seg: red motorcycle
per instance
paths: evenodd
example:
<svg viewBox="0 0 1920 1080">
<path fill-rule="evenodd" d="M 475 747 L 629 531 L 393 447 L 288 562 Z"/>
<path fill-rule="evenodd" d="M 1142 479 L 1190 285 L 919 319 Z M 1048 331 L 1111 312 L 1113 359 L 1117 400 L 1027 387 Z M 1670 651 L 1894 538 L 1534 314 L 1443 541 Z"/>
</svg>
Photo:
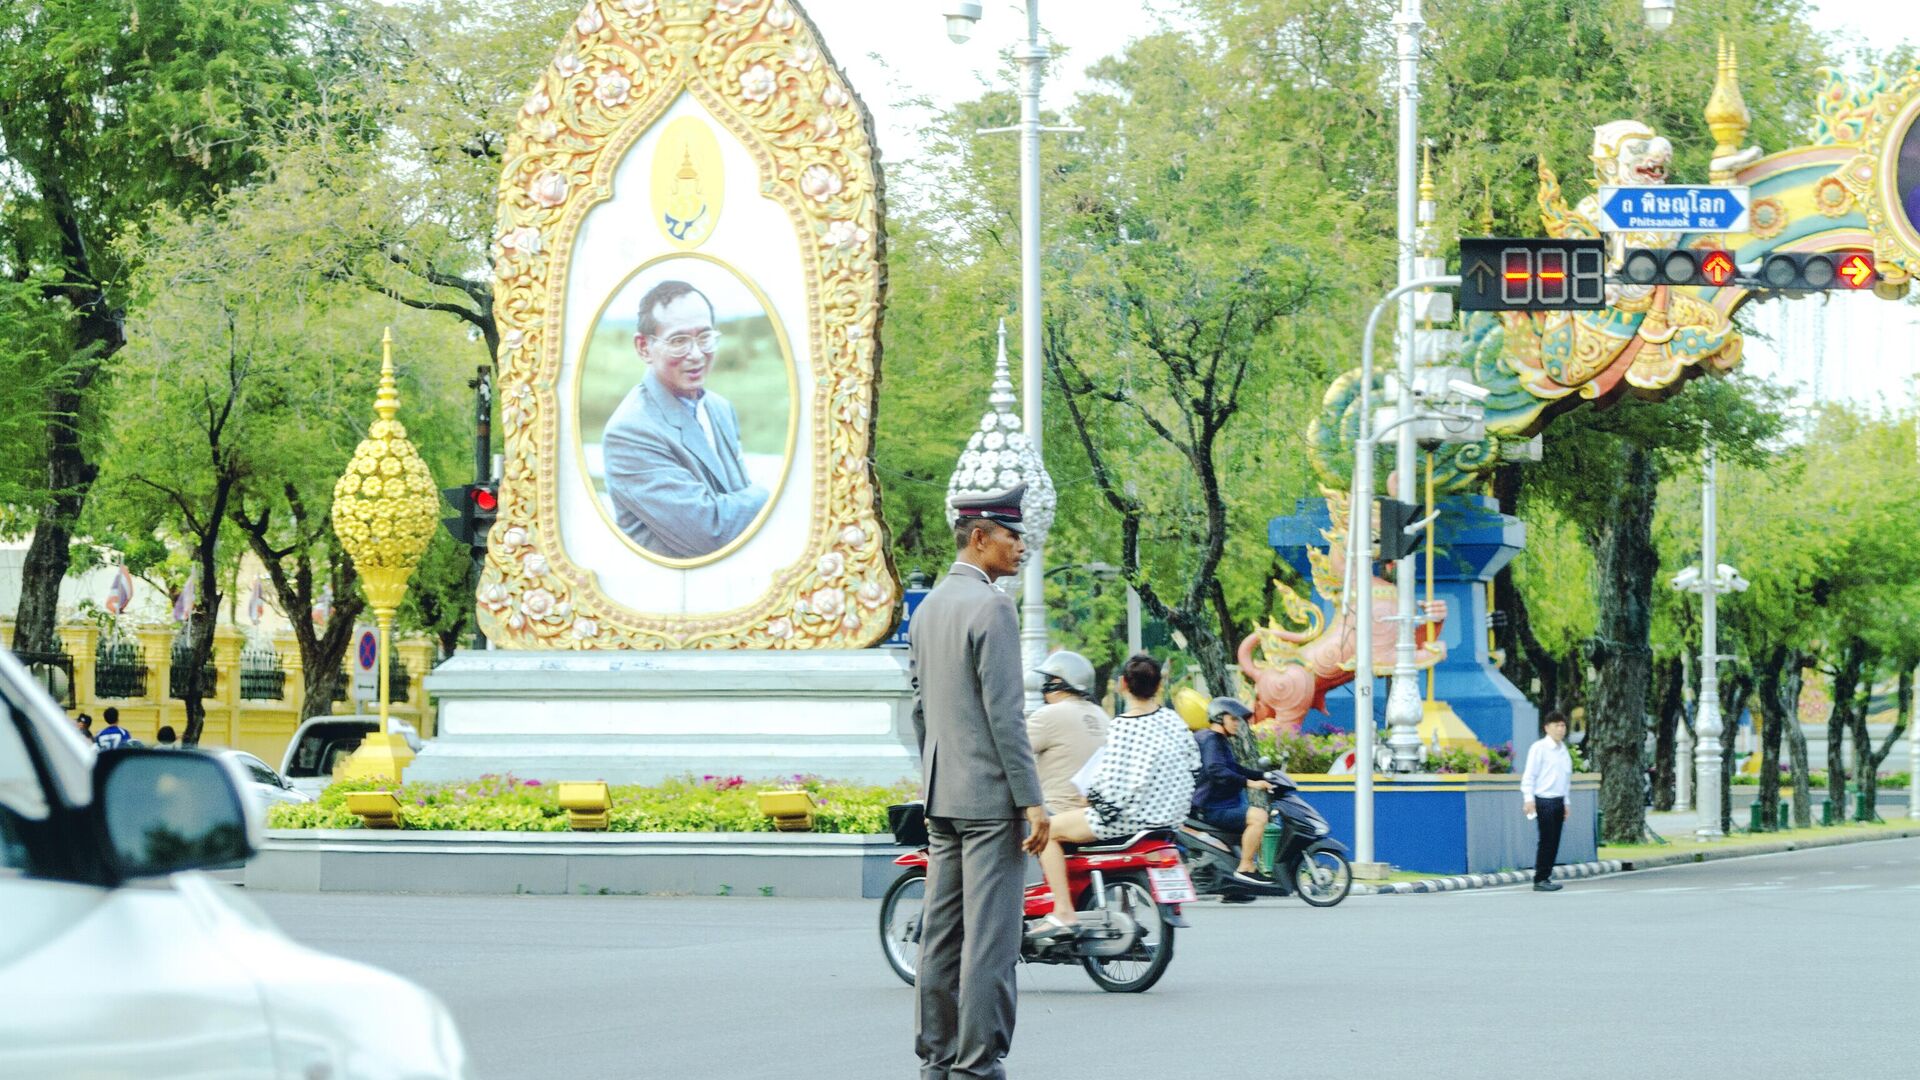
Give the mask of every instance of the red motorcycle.
<svg viewBox="0 0 1920 1080">
<path fill-rule="evenodd" d="M 1154 986 L 1172 960 L 1175 928 L 1189 925 L 1180 914 L 1180 904 L 1198 899 L 1172 830 L 1150 830 L 1119 840 L 1067 847 L 1069 886 L 1083 931 L 1074 937 L 1023 938 L 1021 957 L 1026 963 L 1081 964 L 1095 984 L 1108 992 L 1137 993 Z M 928 861 L 923 824 L 905 826 L 896 816 L 896 839 L 918 839 L 919 849 L 897 858 L 894 863 L 907 869 L 885 892 L 879 918 L 881 945 L 891 968 L 909 985 L 915 984 Z M 1051 893 L 1044 881 L 1026 886 L 1024 902 L 1026 918 L 1041 918 L 1053 909 Z"/>
</svg>

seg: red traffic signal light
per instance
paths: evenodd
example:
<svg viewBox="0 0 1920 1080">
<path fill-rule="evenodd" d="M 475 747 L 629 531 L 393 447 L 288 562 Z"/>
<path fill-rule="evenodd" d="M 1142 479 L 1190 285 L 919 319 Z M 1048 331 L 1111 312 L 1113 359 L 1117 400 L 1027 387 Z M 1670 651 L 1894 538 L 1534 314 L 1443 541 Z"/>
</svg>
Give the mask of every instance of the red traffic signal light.
<svg viewBox="0 0 1920 1080">
<path fill-rule="evenodd" d="M 1708 253 L 1699 266 L 1699 274 L 1712 286 L 1723 286 L 1735 276 L 1737 268 L 1730 254 L 1724 251 L 1716 250 Z"/>
<path fill-rule="evenodd" d="M 497 510 L 498 501 L 495 492 L 487 487 L 475 485 L 470 488 L 473 503 L 476 509 L 490 513 Z"/>
<path fill-rule="evenodd" d="M 1878 276 L 1874 259 L 1870 254 L 1859 252 L 1852 252 L 1844 255 L 1838 264 L 1839 281 L 1849 289 L 1870 288 L 1877 280 Z"/>
</svg>

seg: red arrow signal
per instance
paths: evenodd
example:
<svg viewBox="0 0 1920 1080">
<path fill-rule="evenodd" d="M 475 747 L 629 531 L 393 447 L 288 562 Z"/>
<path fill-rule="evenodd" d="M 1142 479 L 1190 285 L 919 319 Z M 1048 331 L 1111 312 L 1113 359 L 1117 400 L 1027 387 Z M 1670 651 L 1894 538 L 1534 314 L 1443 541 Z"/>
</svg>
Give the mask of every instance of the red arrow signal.
<svg viewBox="0 0 1920 1080">
<path fill-rule="evenodd" d="M 1700 266 L 1700 273 L 1711 285 L 1718 286 L 1724 285 L 1733 278 L 1736 272 L 1736 266 L 1731 256 L 1725 251 L 1716 250 L 1707 253 Z"/>
<path fill-rule="evenodd" d="M 1877 275 L 1875 263 L 1871 256 L 1863 253 L 1855 252 L 1842 257 L 1838 266 L 1839 276 L 1850 288 L 1859 289 L 1871 286 Z"/>
</svg>

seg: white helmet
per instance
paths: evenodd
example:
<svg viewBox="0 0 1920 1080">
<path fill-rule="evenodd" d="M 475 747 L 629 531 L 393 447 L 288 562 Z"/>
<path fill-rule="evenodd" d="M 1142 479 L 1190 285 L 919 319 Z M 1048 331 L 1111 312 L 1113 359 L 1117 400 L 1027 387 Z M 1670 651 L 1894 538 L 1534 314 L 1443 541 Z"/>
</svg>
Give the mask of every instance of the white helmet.
<svg viewBox="0 0 1920 1080">
<path fill-rule="evenodd" d="M 1066 650 L 1059 650 L 1048 655 L 1035 671 L 1045 677 L 1042 687 L 1043 691 L 1066 689 L 1088 699 L 1094 698 L 1095 669 L 1087 659 L 1078 653 Z M 1063 685 L 1048 685 L 1056 682 Z"/>
</svg>

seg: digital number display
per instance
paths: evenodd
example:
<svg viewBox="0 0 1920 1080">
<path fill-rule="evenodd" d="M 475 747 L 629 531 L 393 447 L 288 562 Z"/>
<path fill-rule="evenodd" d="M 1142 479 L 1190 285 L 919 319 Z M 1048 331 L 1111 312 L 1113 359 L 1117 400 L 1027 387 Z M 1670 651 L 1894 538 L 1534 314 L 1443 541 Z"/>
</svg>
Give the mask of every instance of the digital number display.
<svg viewBox="0 0 1920 1080">
<path fill-rule="evenodd" d="M 1460 309 L 1464 311 L 1575 310 L 1597 310 L 1605 307 L 1605 252 L 1601 240 L 1558 240 L 1545 238 L 1461 239 Z"/>
</svg>

